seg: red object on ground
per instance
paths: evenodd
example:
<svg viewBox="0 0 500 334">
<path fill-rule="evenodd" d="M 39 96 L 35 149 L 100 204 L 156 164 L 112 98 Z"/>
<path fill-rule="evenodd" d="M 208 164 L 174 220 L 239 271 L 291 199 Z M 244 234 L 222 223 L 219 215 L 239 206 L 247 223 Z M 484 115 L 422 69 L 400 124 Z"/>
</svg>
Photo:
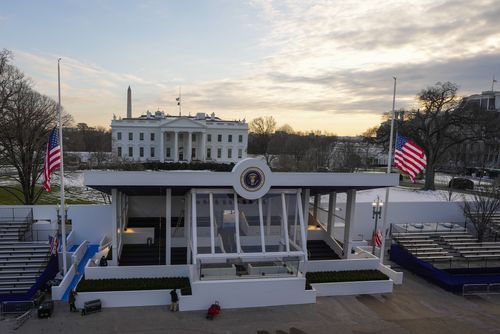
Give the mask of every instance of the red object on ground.
<svg viewBox="0 0 500 334">
<path fill-rule="evenodd" d="M 217 315 L 220 313 L 221 309 L 218 303 L 216 301 L 216 303 L 211 305 L 208 310 L 207 313 L 207 319 L 211 319 L 211 320 Z"/>
</svg>

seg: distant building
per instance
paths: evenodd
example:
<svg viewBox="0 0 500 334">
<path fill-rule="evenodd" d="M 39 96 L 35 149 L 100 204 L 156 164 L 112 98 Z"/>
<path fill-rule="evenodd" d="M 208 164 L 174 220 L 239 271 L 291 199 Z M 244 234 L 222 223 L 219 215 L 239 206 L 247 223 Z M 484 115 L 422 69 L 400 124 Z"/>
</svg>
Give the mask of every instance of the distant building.
<svg viewBox="0 0 500 334">
<path fill-rule="evenodd" d="M 500 111 L 500 91 L 484 91 L 480 94 L 474 94 L 469 96 L 465 98 L 465 102 L 469 105 L 475 105 L 480 108 L 486 110 L 491 110 Z"/>
<path fill-rule="evenodd" d="M 120 158 L 138 161 L 145 161 L 174 162 L 209 161 L 227 163 L 236 162 L 247 157 L 248 131 L 248 124 L 244 121 L 236 121 L 222 120 L 213 114 L 198 113 L 194 116 L 175 116 L 166 114 L 161 111 L 149 112 L 136 118 L 132 117 L 131 98 L 130 87 L 127 95 L 127 118 L 121 119 L 114 117 L 111 124 L 112 134 L 112 149 L 114 154 Z"/>
</svg>

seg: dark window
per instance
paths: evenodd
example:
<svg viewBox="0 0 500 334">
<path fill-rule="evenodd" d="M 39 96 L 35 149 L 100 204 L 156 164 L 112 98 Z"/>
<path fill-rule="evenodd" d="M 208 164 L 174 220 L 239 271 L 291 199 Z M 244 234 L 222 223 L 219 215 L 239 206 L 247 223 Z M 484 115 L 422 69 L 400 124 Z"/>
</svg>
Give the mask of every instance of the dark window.
<svg viewBox="0 0 500 334">
<path fill-rule="evenodd" d="M 243 141 L 243 135 L 239 135 L 238 139 L 239 143 L 242 143 Z"/>
<path fill-rule="evenodd" d="M 155 133 L 151 133 L 150 136 L 150 140 L 153 141 L 155 140 Z"/>
<path fill-rule="evenodd" d="M 228 142 L 232 142 L 232 136 L 230 133 L 228 136 Z"/>
<path fill-rule="evenodd" d="M 119 132 L 117 134 L 117 140 L 121 140 L 122 138 L 122 134 L 123 133 Z"/>
<path fill-rule="evenodd" d="M 144 157 L 144 148 L 142 147 L 140 147 L 140 152 L 139 153 L 140 157 Z"/>
<path fill-rule="evenodd" d="M 170 157 L 171 153 L 170 149 L 168 146 L 166 149 L 166 156 L 169 157 Z"/>
<path fill-rule="evenodd" d="M 220 160 L 222 153 L 222 152 L 221 148 L 218 148 L 217 151 L 217 158 L 219 158 Z"/>
<path fill-rule="evenodd" d="M 211 134 L 207 134 L 207 142 L 211 142 L 212 136 L 211 138 Z"/>
<path fill-rule="evenodd" d="M 129 157 L 133 157 L 133 147 L 129 147 L 128 151 L 130 151 L 128 153 Z"/>
<path fill-rule="evenodd" d="M 139 138 L 142 142 L 144 139 L 144 133 L 141 132 L 139 137 L 141 138 Z"/>
<path fill-rule="evenodd" d="M 121 157 L 122 155 L 122 147 L 117 147 L 117 153 L 118 157 Z"/>
<path fill-rule="evenodd" d="M 129 139 L 129 140 L 133 140 L 133 133 L 131 132 L 130 131 L 128 135 Z"/>
<path fill-rule="evenodd" d="M 192 136 L 192 142 L 195 142 L 196 140 L 196 134 L 193 133 Z"/>
<path fill-rule="evenodd" d="M 238 158 L 241 159 L 242 157 L 242 149 L 238 149 Z"/>
<path fill-rule="evenodd" d="M 152 147 L 150 149 L 150 157 L 154 158 L 155 156 L 155 149 L 156 148 Z"/>
<path fill-rule="evenodd" d="M 230 148 L 228 148 L 227 155 L 228 159 L 231 159 L 232 157 L 232 149 Z"/>
<path fill-rule="evenodd" d="M 218 142 L 222 142 L 222 135 L 220 134 L 218 134 Z"/>
<path fill-rule="evenodd" d="M 207 148 L 207 159 L 211 159 L 211 148 Z"/>
<path fill-rule="evenodd" d="M 192 148 L 192 150 L 191 155 L 192 153 L 191 157 L 193 160 L 196 156 L 196 148 Z"/>
</svg>

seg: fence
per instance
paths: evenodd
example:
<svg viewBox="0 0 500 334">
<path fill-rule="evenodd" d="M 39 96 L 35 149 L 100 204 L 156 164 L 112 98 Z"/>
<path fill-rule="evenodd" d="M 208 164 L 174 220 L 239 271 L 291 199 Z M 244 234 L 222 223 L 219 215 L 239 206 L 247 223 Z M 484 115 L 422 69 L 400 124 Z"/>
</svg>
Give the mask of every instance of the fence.
<svg viewBox="0 0 500 334">
<path fill-rule="evenodd" d="M 468 295 L 489 294 L 500 294 L 500 284 L 498 283 L 495 283 L 491 284 L 464 284 L 463 287 L 462 293 L 464 296 Z"/>
<path fill-rule="evenodd" d="M 5 301 L 0 303 L 0 315 L 1 313 L 0 319 L 2 319 L 7 315 L 19 315 L 24 313 L 30 310 L 34 307 L 34 303 L 30 300 L 31 301 Z"/>
</svg>

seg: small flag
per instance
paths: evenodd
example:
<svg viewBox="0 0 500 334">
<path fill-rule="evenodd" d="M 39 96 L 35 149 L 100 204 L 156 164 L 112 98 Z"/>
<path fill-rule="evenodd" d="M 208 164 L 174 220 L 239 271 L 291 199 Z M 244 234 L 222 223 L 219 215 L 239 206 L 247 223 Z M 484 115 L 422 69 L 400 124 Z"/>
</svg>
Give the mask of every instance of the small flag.
<svg viewBox="0 0 500 334">
<path fill-rule="evenodd" d="M 47 192 L 50 192 L 50 185 L 51 175 L 54 170 L 61 166 L 61 147 L 59 141 L 59 137 L 58 128 L 56 127 L 51 131 L 47 145 L 47 149 L 44 161 L 43 172 L 43 186 Z"/>
<path fill-rule="evenodd" d="M 394 162 L 396 167 L 404 173 L 409 175 L 412 182 L 415 183 L 415 178 L 421 171 L 425 169 L 426 165 L 426 156 L 422 148 L 417 145 L 411 140 L 405 137 L 398 134 L 397 136 L 396 143 L 394 158 Z"/>
<path fill-rule="evenodd" d="M 59 240 L 57 236 L 57 231 L 54 236 L 49 236 L 50 252 L 51 255 L 57 255 L 59 247 Z"/>
<path fill-rule="evenodd" d="M 375 246 L 380 247 L 382 244 L 382 235 L 379 229 L 374 233 L 373 238 L 373 243 Z"/>
</svg>

